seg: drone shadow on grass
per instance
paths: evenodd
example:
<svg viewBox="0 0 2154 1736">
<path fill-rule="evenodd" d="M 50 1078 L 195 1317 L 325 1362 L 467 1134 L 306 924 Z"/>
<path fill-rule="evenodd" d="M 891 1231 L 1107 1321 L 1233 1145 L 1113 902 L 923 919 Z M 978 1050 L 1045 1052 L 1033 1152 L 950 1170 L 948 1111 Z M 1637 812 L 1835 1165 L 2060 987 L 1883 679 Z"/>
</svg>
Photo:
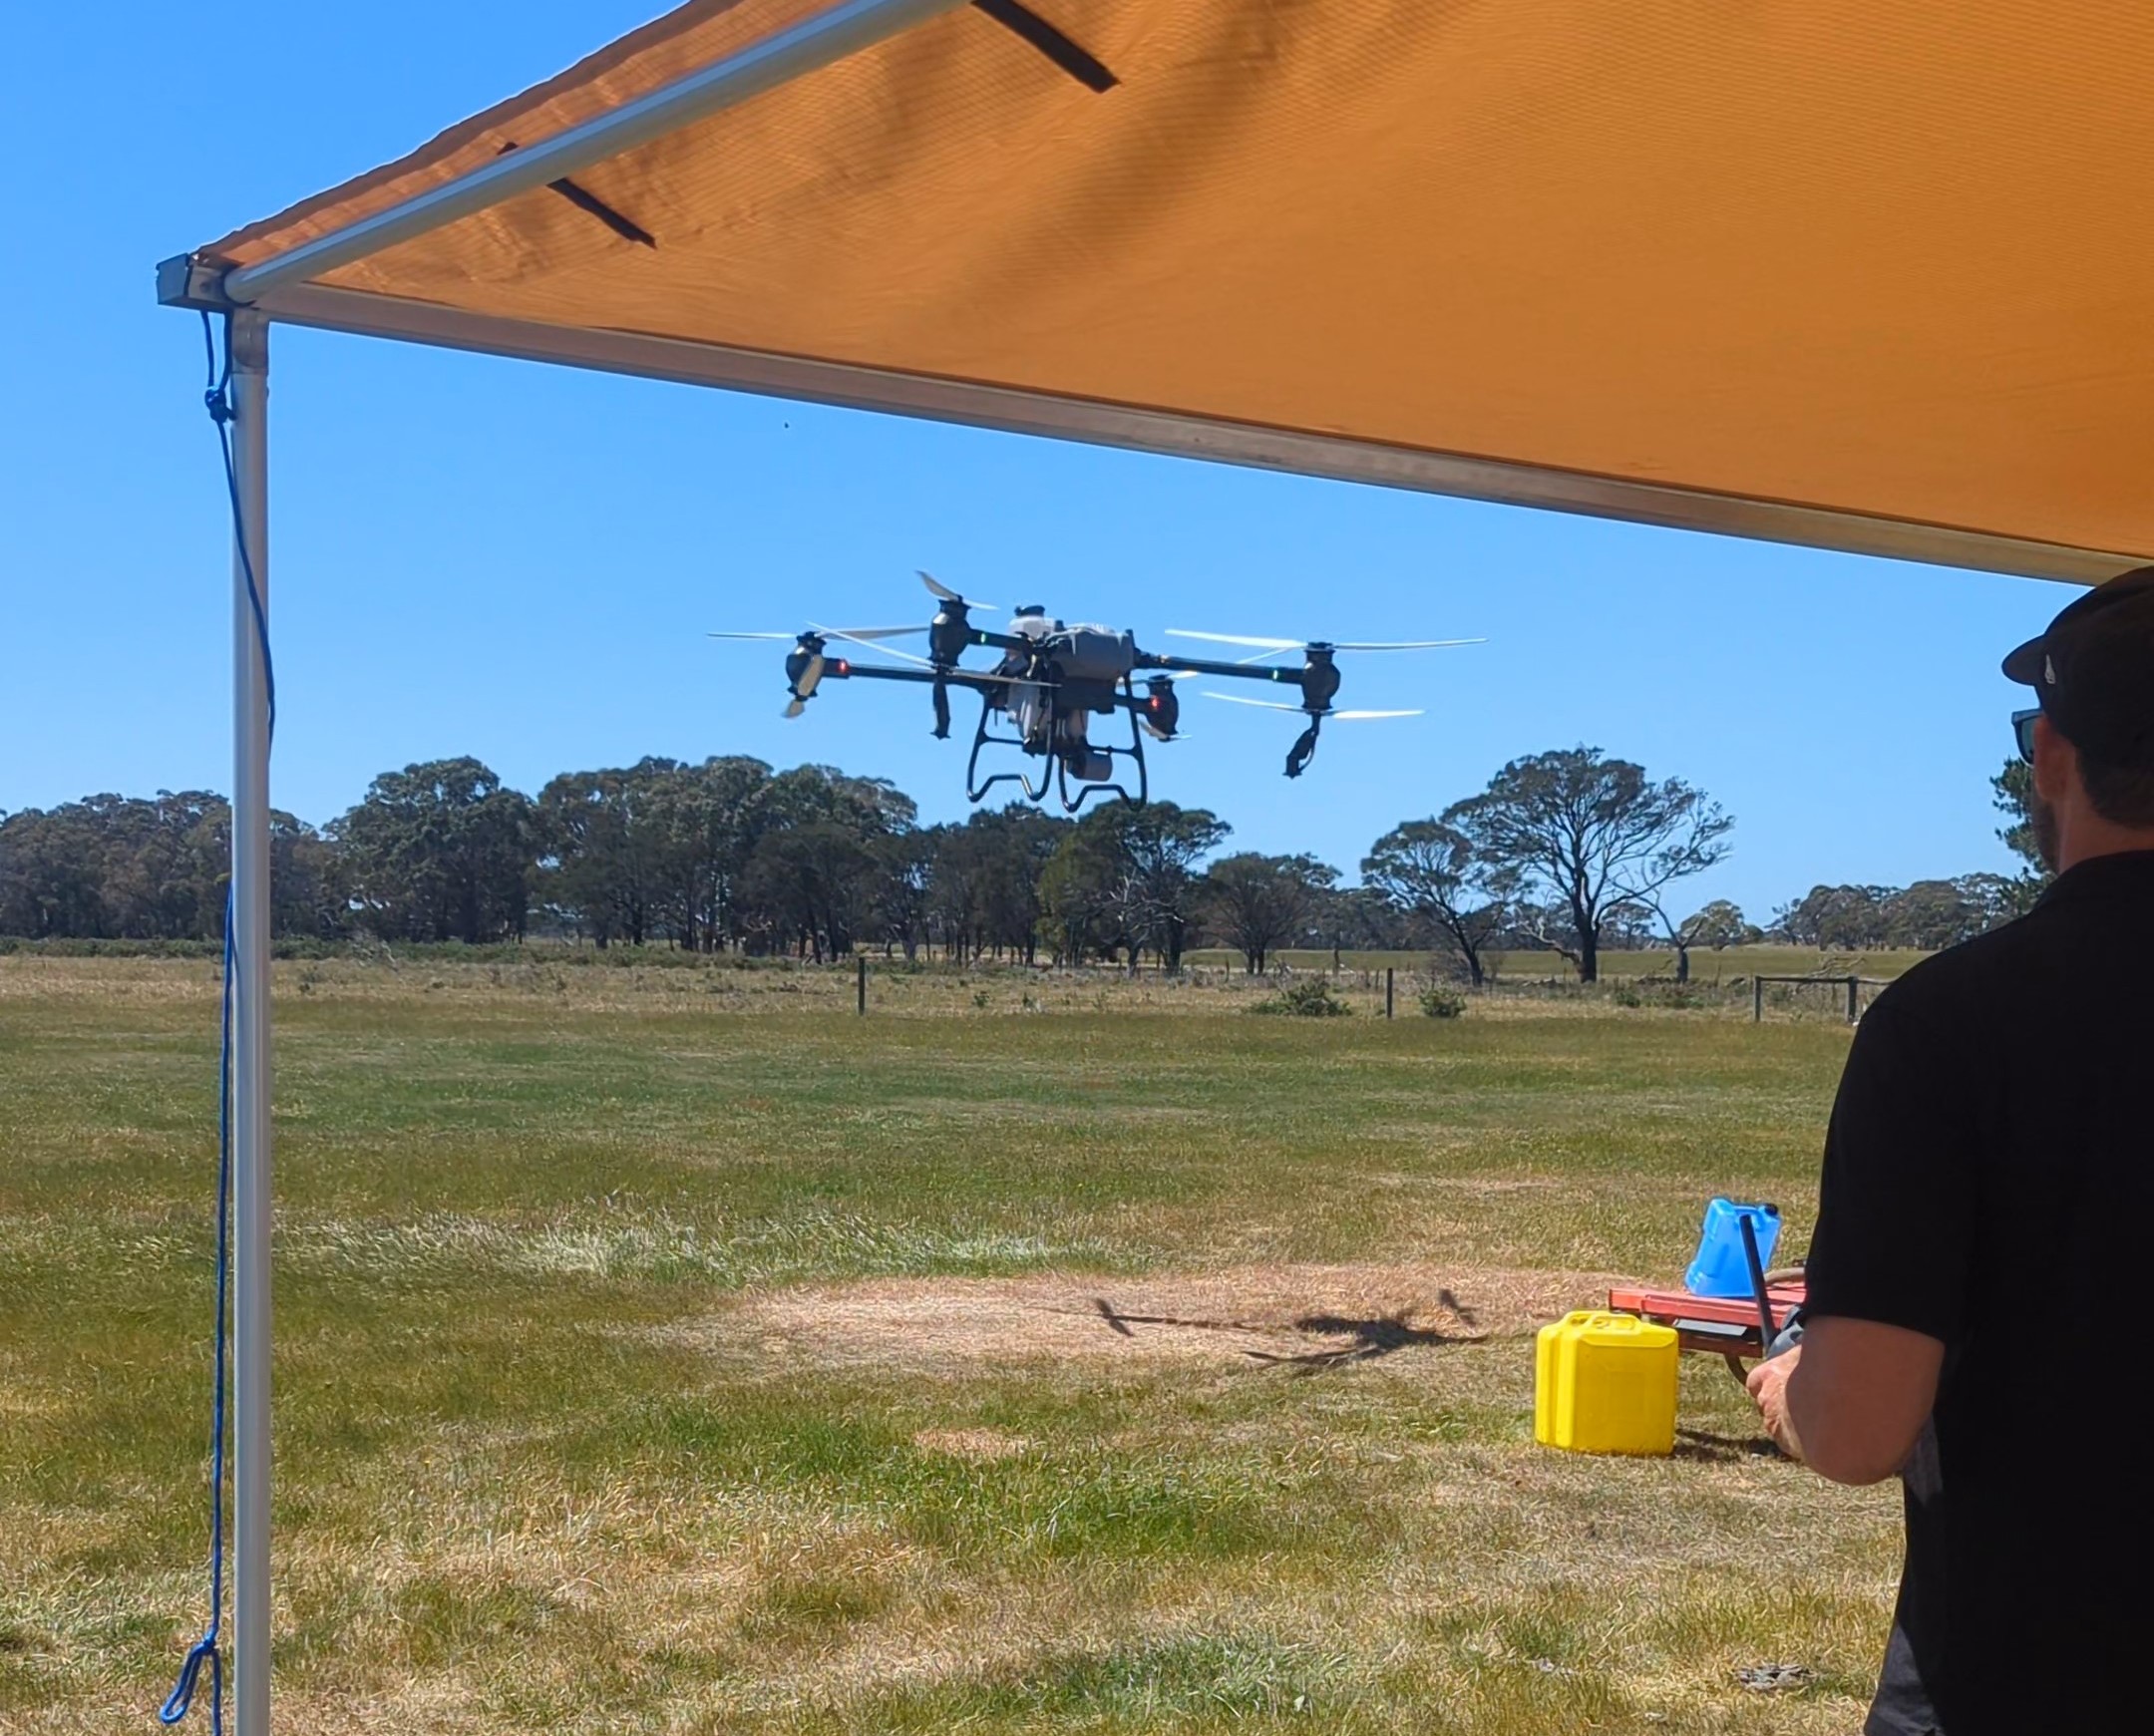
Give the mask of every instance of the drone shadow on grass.
<svg viewBox="0 0 2154 1736">
<path fill-rule="evenodd" d="M 1241 1353 L 1251 1360 L 1308 1375 L 1405 1351 L 1484 1341 L 1488 1334 L 1476 1331 L 1457 1333 L 1411 1324 L 1409 1309 L 1366 1316 L 1314 1312 L 1286 1322 L 1284 1330 L 1334 1341 L 1304 1352 L 1274 1352 L 1245 1347 Z M 1135 1314 L 1118 1310 L 1105 1297 L 1095 1297 L 1092 1305 L 1111 1330 L 1132 1338 L 1138 1325 L 1212 1331 L 1276 1335 L 1282 1330 L 1280 1323 Z M 1478 1324 L 1472 1312 L 1447 1288 L 1438 1294 L 1437 1303 L 1469 1328 Z"/>
</svg>

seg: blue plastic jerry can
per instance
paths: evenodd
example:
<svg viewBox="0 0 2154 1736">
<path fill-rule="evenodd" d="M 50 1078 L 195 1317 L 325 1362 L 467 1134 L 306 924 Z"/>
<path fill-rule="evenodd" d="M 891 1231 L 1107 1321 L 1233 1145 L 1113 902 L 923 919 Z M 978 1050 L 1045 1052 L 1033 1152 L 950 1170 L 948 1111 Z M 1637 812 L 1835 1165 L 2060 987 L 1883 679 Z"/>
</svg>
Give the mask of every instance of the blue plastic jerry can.
<svg viewBox="0 0 2154 1736">
<path fill-rule="evenodd" d="M 1686 1288 L 1694 1295 L 1716 1297 L 1750 1297 L 1753 1287 L 1739 1223 L 1746 1215 L 1751 1220 L 1761 1268 L 1770 1268 L 1780 1226 L 1780 1214 L 1774 1205 L 1738 1203 L 1717 1196 L 1707 1204 L 1698 1251 L 1685 1275 Z"/>
</svg>

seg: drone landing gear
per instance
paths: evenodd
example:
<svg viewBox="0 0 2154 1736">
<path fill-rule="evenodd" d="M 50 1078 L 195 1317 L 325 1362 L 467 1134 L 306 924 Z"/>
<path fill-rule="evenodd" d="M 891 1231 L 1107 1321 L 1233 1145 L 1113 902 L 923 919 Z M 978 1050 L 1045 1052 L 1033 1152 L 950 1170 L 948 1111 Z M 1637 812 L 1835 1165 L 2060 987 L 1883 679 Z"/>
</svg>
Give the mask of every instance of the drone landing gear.
<svg viewBox="0 0 2154 1736">
<path fill-rule="evenodd" d="M 989 732 L 988 719 L 995 707 L 984 691 L 981 696 L 981 711 L 967 765 L 966 779 L 968 800 L 975 805 L 981 802 L 989 790 L 1000 784 L 1016 783 L 1026 799 L 1038 803 L 1047 791 L 1047 780 L 1044 775 L 1036 788 L 1022 772 L 995 773 L 982 780 L 977 776 L 977 766 L 982 747 L 990 744 L 1012 746 L 1023 752 L 1030 752 L 1021 736 L 998 736 Z"/>
<path fill-rule="evenodd" d="M 1128 745 L 1099 745 L 1079 740 L 1067 753 L 1057 746 L 1037 747 L 1018 734 L 1002 735 L 989 730 L 989 718 L 997 708 L 985 693 L 966 770 L 967 799 L 977 805 L 996 785 L 1016 784 L 1027 800 L 1041 802 L 1050 782 L 1044 772 L 1037 785 L 1021 770 L 979 776 L 978 763 L 984 746 L 1007 746 L 1033 757 L 1053 756 L 1055 764 L 1053 779 L 1064 812 L 1075 814 L 1094 796 L 1113 796 L 1139 807 L 1149 799 L 1149 778 L 1134 692 L 1126 678 L 1121 682 L 1123 706 L 1130 714 L 1130 739 Z M 1101 770 L 1110 770 L 1117 759 L 1135 763 L 1137 790 L 1133 795 L 1123 784 L 1085 775 L 1085 760 Z M 1072 760 L 1080 765 L 1076 777 L 1072 777 Z"/>
</svg>

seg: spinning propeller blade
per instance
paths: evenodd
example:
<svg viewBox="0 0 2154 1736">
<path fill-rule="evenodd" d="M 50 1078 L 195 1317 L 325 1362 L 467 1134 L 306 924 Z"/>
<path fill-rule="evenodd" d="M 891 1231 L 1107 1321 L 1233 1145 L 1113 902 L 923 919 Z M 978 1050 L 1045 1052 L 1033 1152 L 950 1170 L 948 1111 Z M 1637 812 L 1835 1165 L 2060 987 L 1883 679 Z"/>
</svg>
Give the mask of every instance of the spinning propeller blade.
<svg viewBox="0 0 2154 1736">
<path fill-rule="evenodd" d="M 1485 636 L 1427 641 L 1387 642 L 1333 642 L 1330 648 L 1336 651 L 1361 652 L 1400 651 L 1458 647 L 1489 643 Z"/>
<path fill-rule="evenodd" d="M 1202 631 L 1166 628 L 1167 635 L 1218 643 L 1257 647 L 1277 651 L 1302 649 L 1304 641 L 1242 635 L 1223 634 Z"/>
<path fill-rule="evenodd" d="M 1008 676 L 986 671 L 955 669 L 936 665 L 929 658 L 888 645 L 873 643 L 867 636 L 843 630 L 817 626 L 812 630 L 826 637 L 862 644 L 883 654 L 912 663 L 964 684 L 986 681 L 1016 683 L 1027 679 L 1022 676 Z"/>
<path fill-rule="evenodd" d="M 1374 642 L 1301 641 L 1256 636 L 1225 634 L 1182 629 L 1166 629 L 1168 635 L 1227 644 L 1259 647 L 1259 654 L 1243 661 L 1254 663 L 1264 661 L 1271 655 L 1320 647 L 1333 652 L 1374 652 L 1436 649 L 1486 643 L 1486 638 L 1466 638 L 1426 641 Z"/>
<path fill-rule="evenodd" d="M 809 630 L 822 634 L 847 637 L 859 640 L 879 640 L 926 633 L 929 629 L 923 626 L 867 627 L 842 630 L 811 626 Z M 803 635 L 799 632 L 713 631 L 706 635 L 718 639 L 744 641 L 794 641 Z"/>
<path fill-rule="evenodd" d="M 876 635 L 819 626 L 815 626 L 813 630 L 824 636 L 848 641 L 879 650 L 885 654 L 928 667 L 933 666 L 928 658 L 896 647 L 875 643 Z"/>
<path fill-rule="evenodd" d="M 1304 707 L 1272 701 L 1261 700 L 1208 690 L 1202 690 L 1202 696 L 1230 703 L 1298 714 L 1304 714 Z"/>
<path fill-rule="evenodd" d="M 1396 710 L 1331 710 L 1310 713 L 1305 707 L 1207 690 L 1203 690 L 1203 696 L 1227 702 L 1320 718 L 1326 721 L 1358 721 L 1412 717 L 1426 714 L 1422 709 Z"/>
<path fill-rule="evenodd" d="M 992 610 L 1001 606 L 974 598 L 966 598 L 943 584 L 926 571 L 919 570 L 918 575 L 930 593 L 941 600 L 955 603 L 968 608 L 984 608 Z"/>
</svg>

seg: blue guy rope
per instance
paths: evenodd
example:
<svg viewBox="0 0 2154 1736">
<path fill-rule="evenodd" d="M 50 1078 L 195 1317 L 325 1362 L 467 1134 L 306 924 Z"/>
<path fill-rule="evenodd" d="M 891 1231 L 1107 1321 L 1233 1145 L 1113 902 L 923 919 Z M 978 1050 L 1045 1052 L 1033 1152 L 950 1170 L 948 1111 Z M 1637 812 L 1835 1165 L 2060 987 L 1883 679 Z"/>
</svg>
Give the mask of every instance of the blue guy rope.
<svg viewBox="0 0 2154 1736">
<path fill-rule="evenodd" d="M 223 1666 L 220 1632 L 224 1601 L 224 1506 L 228 1371 L 228 1301 L 230 1274 L 231 1128 L 230 1121 L 233 985 L 237 961 L 234 902 L 228 885 L 224 913 L 218 1087 L 214 1325 L 209 1484 L 209 1615 L 202 1633 L 186 1653 L 173 1689 L 158 1711 L 161 1724 L 176 1725 L 188 1715 L 202 1668 L 209 1670 L 211 1736 L 223 1736 Z M 263 600 L 246 539 L 230 439 L 232 366 L 229 319 L 227 315 L 223 364 L 219 369 L 208 312 L 201 314 L 208 377 L 202 399 L 216 432 L 223 465 L 237 550 L 263 666 L 269 736 L 273 740 L 275 721 L 274 676 Z"/>
<path fill-rule="evenodd" d="M 227 1396 L 227 1301 L 229 1278 L 229 1201 L 231 1173 L 229 1115 L 232 995 L 235 955 L 232 900 L 228 891 L 225 908 L 218 1089 L 218 1157 L 216 1191 L 215 1312 L 209 1488 L 210 1573 L 209 1614 L 204 1630 L 185 1655 L 178 1679 L 157 1715 L 164 1725 L 179 1724 L 189 1712 L 199 1674 L 205 1663 L 210 1674 L 210 1729 L 221 1736 L 223 1683 L 220 1643 L 224 1569 L 223 1507 Z"/>
</svg>

